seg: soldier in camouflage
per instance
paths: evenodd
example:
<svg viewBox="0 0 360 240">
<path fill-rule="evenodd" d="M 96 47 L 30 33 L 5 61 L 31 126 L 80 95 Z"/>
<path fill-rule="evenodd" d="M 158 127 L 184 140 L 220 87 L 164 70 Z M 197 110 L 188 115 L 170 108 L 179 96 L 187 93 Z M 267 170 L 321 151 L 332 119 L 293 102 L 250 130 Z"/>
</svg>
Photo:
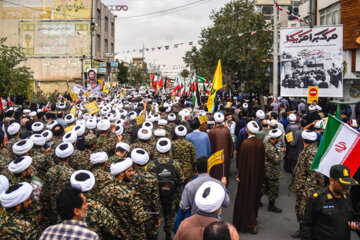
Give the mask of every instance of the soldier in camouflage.
<svg viewBox="0 0 360 240">
<path fill-rule="evenodd" d="M 155 169 L 158 164 L 166 164 L 171 163 L 172 159 L 169 154 L 171 147 L 171 143 L 170 139 L 164 137 L 159 139 L 157 143 L 156 148 L 159 153 L 159 157 L 154 161 L 148 163 L 147 168 L 148 172 L 155 172 Z M 165 222 L 164 226 L 164 230 L 166 234 L 166 240 L 171 239 L 171 235 L 174 222 L 175 212 L 172 203 L 174 199 L 161 199 L 162 210 L 164 217 Z M 175 159 L 172 164 L 175 169 L 176 177 L 175 175 L 176 182 L 175 184 L 177 188 L 181 188 L 185 180 L 185 178 L 180 165 Z"/>
<path fill-rule="evenodd" d="M 134 163 L 134 175 L 132 176 L 130 184 L 135 190 L 136 197 L 140 198 L 144 202 L 144 211 L 151 213 L 152 217 L 145 223 L 145 227 L 146 235 L 148 240 L 153 240 L 157 239 L 158 234 L 157 229 L 161 223 L 161 219 L 160 210 L 161 210 L 159 194 L 158 185 L 158 181 L 157 176 L 153 173 L 145 171 L 145 167 L 149 160 L 149 155 L 145 149 L 136 148 L 131 152 L 131 157 Z"/>
<path fill-rule="evenodd" d="M 304 147 L 303 151 L 300 153 L 294 172 L 293 178 L 291 183 L 289 189 L 296 194 L 296 202 L 295 209 L 298 223 L 301 225 L 303 221 L 304 217 L 307 199 L 311 196 L 312 193 L 321 189 L 324 187 L 324 176 L 317 172 L 310 169 L 315 156 L 318 149 L 316 141 L 317 137 L 316 133 L 312 131 L 306 130 L 302 132 L 302 136 Z M 291 236 L 296 237 L 300 237 L 301 235 L 300 229 Z"/>
<path fill-rule="evenodd" d="M 109 155 L 107 156 L 111 156 L 114 154 L 115 148 L 116 145 L 119 140 L 118 136 L 114 133 L 116 126 L 113 122 L 111 124 L 109 120 L 100 120 L 97 125 L 97 129 L 99 130 L 99 137 L 98 137 L 96 145 L 97 151 L 105 152 Z M 110 128 L 111 126 L 111 130 L 110 132 Z"/>
<path fill-rule="evenodd" d="M 92 199 L 101 201 L 101 199 L 99 199 L 99 195 L 100 191 L 106 187 L 108 185 L 113 183 L 114 182 L 114 178 L 111 174 L 110 172 L 105 171 L 105 166 L 107 165 L 108 157 L 106 153 L 104 152 L 98 152 L 90 155 L 90 161 L 92 165 L 91 171 L 94 175 L 96 180 L 96 182 L 92 190 L 88 192 L 88 196 Z"/>
<path fill-rule="evenodd" d="M 132 160 L 129 158 L 119 160 L 111 165 L 111 172 L 115 179 L 114 183 L 106 186 L 100 193 L 105 205 L 116 217 L 121 224 L 119 227 L 119 238 L 126 240 L 133 240 L 146 239 L 145 227 L 144 223 L 148 222 L 151 217 L 150 213 L 145 213 L 141 199 L 137 198 L 135 190 L 130 185 L 131 178 L 133 174 Z"/>
<path fill-rule="evenodd" d="M 174 135 L 175 127 L 177 126 L 175 120 L 176 122 L 176 115 L 175 113 L 171 113 L 167 116 L 168 122 L 167 126 L 166 124 L 166 129 L 170 134 L 173 140 L 174 140 Z"/>
<path fill-rule="evenodd" d="M 286 149 L 284 148 L 279 152 L 275 144 L 280 141 L 281 141 L 281 137 L 282 133 L 279 129 L 274 129 L 269 132 L 270 139 L 267 140 L 264 145 L 265 149 L 265 176 L 263 186 L 263 193 L 268 196 L 269 201 L 268 210 L 272 212 L 279 213 L 283 210 L 275 206 L 275 199 L 278 198 L 279 188 L 279 179 L 282 177 L 281 162 L 284 158 Z"/>
<path fill-rule="evenodd" d="M 15 122 L 11 124 L 10 124 L 7 129 L 8 137 L 8 141 L 5 143 L 4 148 L 9 154 L 9 158 L 12 159 L 13 159 L 16 157 L 12 150 L 12 145 L 21 140 L 20 135 L 21 133 L 20 128 L 20 124 L 16 122 Z"/>
<path fill-rule="evenodd" d="M 137 133 L 139 128 L 135 119 L 136 117 L 136 113 L 134 112 L 130 112 L 129 115 L 128 122 L 127 120 L 125 127 L 124 125 L 124 130 L 125 132 L 128 136 L 126 140 L 127 140 L 129 144 L 133 143 L 135 142 L 137 137 Z"/>
<path fill-rule="evenodd" d="M 38 239 L 40 232 L 37 225 L 35 225 L 28 221 L 25 215 L 31 203 L 32 186 L 29 183 L 24 182 L 17 184 L 13 185 L 2 194 L 0 196 L 0 202 L 2 206 L 6 209 L 3 215 L 0 215 L 0 235 L 2 239 Z"/>
<path fill-rule="evenodd" d="M 130 151 L 130 146 L 127 144 L 123 142 L 121 142 L 116 144 L 115 153 L 114 155 L 110 157 L 106 165 L 105 170 L 106 172 L 110 172 L 110 165 L 120 159 L 125 159 L 129 153 Z"/>
<path fill-rule="evenodd" d="M 59 164 L 56 165 L 48 170 L 45 176 L 44 181 L 43 189 L 42 193 L 41 198 L 43 205 L 44 211 L 43 211 L 46 224 L 52 225 L 57 223 L 58 217 L 56 213 L 56 198 L 57 194 L 61 192 L 65 186 L 69 185 L 69 181 L 71 174 L 75 171 L 69 165 L 74 148 L 71 143 L 62 143 L 56 148 L 55 153 L 59 160 Z"/>
<path fill-rule="evenodd" d="M 117 220 L 111 212 L 102 204 L 100 202 L 93 199 L 87 194 L 92 190 L 95 184 L 95 176 L 90 172 L 86 170 L 78 170 L 71 175 L 70 182 L 73 187 L 82 191 L 87 200 L 88 207 L 87 208 L 87 216 L 85 217 L 85 221 L 89 229 L 97 233 L 100 239 L 117 239 L 119 230 L 119 224 Z"/>
</svg>

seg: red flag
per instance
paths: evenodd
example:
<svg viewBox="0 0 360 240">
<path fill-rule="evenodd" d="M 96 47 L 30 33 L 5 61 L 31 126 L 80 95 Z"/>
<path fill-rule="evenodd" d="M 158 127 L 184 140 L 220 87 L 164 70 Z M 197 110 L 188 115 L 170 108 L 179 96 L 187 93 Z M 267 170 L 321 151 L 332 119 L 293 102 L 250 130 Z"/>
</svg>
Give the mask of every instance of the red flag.
<svg viewBox="0 0 360 240">
<path fill-rule="evenodd" d="M 0 96 L 0 110 L 3 110 L 2 99 Z"/>
<path fill-rule="evenodd" d="M 159 82 L 159 86 L 162 88 L 164 88 L 164 82 L 162 76 Z"/>
</svg>

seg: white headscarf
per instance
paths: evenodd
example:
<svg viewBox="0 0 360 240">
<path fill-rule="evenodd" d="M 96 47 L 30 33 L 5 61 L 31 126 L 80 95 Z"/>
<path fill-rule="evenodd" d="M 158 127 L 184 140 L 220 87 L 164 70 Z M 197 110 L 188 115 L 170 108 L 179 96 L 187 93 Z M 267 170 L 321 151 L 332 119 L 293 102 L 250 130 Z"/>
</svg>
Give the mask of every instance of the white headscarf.
<svg viewBox="0 0 360 240">
<path fill-rule="evenodd" d="M 95 178 L 92 172 L 85 170 L 79 170 L 77 171 L 76 171 L 71 175 L 70 180 L 71 186 L 83 192 L 86 192 L 91 190 L 95 184 Z M 78 178 L 82 175 L 88 179 L 85 180 L 81 180 Z"/>
<path fill-rule="evenodd" d="M 306 130 L 302 132 L 302 138 L 310 141 L 315 141 L 317 139 L 317 135 L 314 131 Z"/>
<path fill-rule="evenodd" d="M 97 124 L 97 129 L 101 131 L 107 131 L 110 127 L 110 121 L 108 120 L 100 120 Z"/>
<path fill-rule="evenodd" d="M 140 148 L 135 148 L 131 153 L 131 157 L 134 163 L 140 165 L 146 165 L 148 163 L 149 159 L 149 155 L 144 149 Z"/>
<path fill-rule="evenodd" d="M 53 136 L 53 135 L 52 131 L 48 130 L 44 130 L 46 131 L 43 131 L 41 135 L 45 138 L 45 142 L 47 142 L 51 140 Z"/>
<path fill-rule="evenodd" d="M 168 116 L 168 120 L 171 121 L 175 121 L 176 119 L 176 115 L 174 113 L 170 113 Z"/>
<path fill-rule="evenodd" d="M 73 132 L 69 132 L 64 135 L 62 139 L 64 143 L 65 142 L 68 142 L 74 144 L 77 140 L 77 135 L 76 133 L 72 131 Z"/>
<path fill-rule="evenodd" d="M 22 182 L 18 184 L 22 185 L 17 189 L 7 194 L 6 191 L 2 192 L 0 195 L 0 201 L 2 206 L 6 208 L 11 208 L 16 206 L 26 201 L 30 196 L 33 190 L 32 186 L 28 183 L 26 182 Z"/>
<path fill-rule="evenodd" d="M 86 122 L 86 128 L 92 130 L 96 128 L 97 126 L 97 121 L 94 119 L 88 119 Z"/>
<path fill-rule="evenodd" d="M 171 142 L 168 138 L 164 137 L 162 138 L 160 138 L 157 142 L 156 146 L 157 150 L 161 153 L 167 153 L 171 148 Z M 165 141 L 168 143 L 166 145 L 162 146 L 161 147 L 160 142 L 162 142 Z"/>
<path fill-rule="evenodd" d="M 186 136 L 187 132 L 187 130 L 185 126 L 181 125 L 180 125 L 175 128 L 175 132 L 177 136 L 182 136 L 180 137 Z"/>
<path fill-rule="evenodd" d="M 35 144 L 33 145 L 40 146 L 46 145 L 45 144 L 46 140 L 45 139 L 41 134 L 34 134 L 30 136 L 30 140 Z"/>
<path fill-rule="evenodd" d="M 70 124 L 74 122 L 75 120 L 75 116 L 72 114 L 67 114 L 64 119 L 67 124 Z"/>
<path fill-rule="evenodd" d="M 35 132 L 41 132 L 43 130 L 44 126 L 42 122 L 34 122 L 31 127 L 32 131 Z"/>
<path fill-rule="evenodd" d="M 23 155 L 31 150 L 33 146 L 33 142 L 29 139 L 24 139 L 15 143 L 12 147 L 13 152 L 17 155 L 19 156 Z"/>
<path fill-rule="evenodd" d="M 154 131 L 154 135 L 158 137 L 165 137 L 166 136 L 166 132 L 165 129 L 157 129 Z"/>
<path fill-rule="evenodd" d="M 11 173 L 18 174 L 24 171 L 28 168 L 29 168 L 32 162 L 32 158 L 29 156 L 22 156 L 18 159 L 13 161 L 8 165 L 8 169 Z M 16 162 L 18 163 L 15 163 Z"/>
<path fill-rule="evenodd" d="M 150 139 L 152 135 L 152 132 L 150 128 L 143 127 L 139 129 L 137 135 L 139 139 L 144 140 L 145 140 L 145 141 Z M 148 133 L 143 133 L 143 131 L 145 131 Z"/>
<path fill-rule="evenodd" d="M 20 129 L 20 127 L 21 127 L 19 123 L 13 122 L 15 123 L 10 124 L 7 129 L 7 131 L 10 135 L 14 135 L 18 133 Z"/>
<path fill-rule="evenodd" d="M 7 178 L 8 177 L 3 176 L 5 175 L 0 175 L 0 194 L 5 191 L 8 190 L 9 186 L 9 182 Z"/>
<path fill-rule="evenodd" d="M 120 147 L 121 148 L 127 151 L 128 153 L 130 150 L 130 146 L 127 144 L 123 142 L 120 142 L 116 144 L 116 148 Z"/>
<path fill-rule="evenodd" d="M 73 130 L 76 134 L 78 137 L 83 136 L 85 132 L 85 126 L 81 124 L 77 125 L 76 125 Z"/>
<path fill-rule="evenodd" d="M 222 113 L 218 112 L 217 111 L 214 115 L 214 119 L 216 123 L 220 123 L 224 122 L 225 117 L 224 116 Z"/>
<path fill-rule="evenodd" d="M 153 129 L 153 125 L 152 122 L 148 121 L 147 121 L 142 124 L 143 129 L 144 127 L 148 128 L 152 130 Z"/>
<path fill-rule="evenodd" d="M 110 168 L 111 174 L 115 176 L 123 172 L 128 169 L 128 168 L 132 166 L 133 162 L 131 158 L 126 158 L 126 159 L 120 162 L 114 163 L 110 165 Z"/>
<path fill-rule="evenodd" d="M 55 120 L 53 120 L 49 122 L 46 126 L 47 129 L 51 130 L 54 126 L 58 124 L 59 123 Z"/>
<path fill-rule="evenodd" d="M 195 197 L 195 203 L 198 208 L 202 211 L 208 213 L 213 213 L 218 210 L 221 206 L 225 198 L 225 191 L 223 187 L 218 183 L 213 181 L 207 181 L 202 184 L 197 191 Z"/>
<path fill-rule="evenodd" d="M 247 128 L 250 132 L 250 133 L 255 134 L 257 134 L 258 133 L 260 129 L 258 125 L 255 121 L 250 121 L 249 123 L 248 121 Z"/>
<path fill-rule="evenodd" d="M 56 156 L 60 158 L 65 158 L 69 157 L 73 153 L 74 149 L 73 145 L 71 143 L 67 142 L 66 143 L 62 143 L 56 147 L 55 152 Z"/>
<path fill-rule="evenodd" d="M 167 124 L 167 120 L 163 119 L 159 119 L 158 121 L 158 125 L 161 126 L 165 126 Z"/>
<path fill-rule="evenodd" d="M 95 152 L 97 153 L 92 153 L 90 156 L 90 160 L 91 164 L 103 163 L 107 161 L 108 160 L 108 156 L 106 152 Z"/>
</svg>

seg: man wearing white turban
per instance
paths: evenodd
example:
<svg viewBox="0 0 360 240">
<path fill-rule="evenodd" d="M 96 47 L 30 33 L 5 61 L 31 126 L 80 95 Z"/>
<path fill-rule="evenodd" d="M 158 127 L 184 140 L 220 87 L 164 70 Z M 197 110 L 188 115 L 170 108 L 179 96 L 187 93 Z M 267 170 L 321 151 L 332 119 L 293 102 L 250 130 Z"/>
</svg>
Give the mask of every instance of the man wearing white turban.
<svg viewBox="0 0 360 240">
<path fill-rule="evenodd" d="M 238 183 L 237 192 L 234 205 L 233 219 L 233 223 L 236 228 L 241 231 L 248 231 L 255 234 L 257 233 L 257 223 L 256 221 L 258 209 L 260 205 L 261 188 L 264 178 L 264 161 L 265 163 L 264 155 L 265 151 L 263 142 L 254 136 L 259 132 L 259 127 L 255 121 L 250 121 L 247 125 L 247 130 L 248 138 L 241 143 L 237 161 L 238 163 L 238 170 L 236 179 Z"/>
<path fill-rule="evenodd" d="M 108 164 L 108 155 L 104 152 L 95 152 L 97 153 L 92 153 L 90 156 L 90 162 L 92 166 L 90 171 L 94 174 L 96 181 L 96 182 L 93 189 L 89 193 L 89 197 L 90 195 L 92 199 L 97 200 L 101 200 L 98 193 L 108 185 L 113 183 L 114 182 L 114 178 L 112 174 L 108 171 L 105 171 L 105 168 Z"/>
<path fill-rule="evenodd" d="M 143 127 L 138 130 L 138 139 L 140 140 L 130 145 L 131 149 L 140 148 L 145 150 L 149 155 L 149 159 L 151 160 L 155 159 L 155 156 L 153 147 L 151 143 L 152 132 L 151 128 L 146 127 Z M 142 125 L 144 126 L 144 124 Z"/>
<path fill-rule="evenodd" d="M 215 165 L 210 171 L 210 175 L 220 181 L 222 177 L 226 177 L 229 184 L 230 167 L 230 163 L 233 149 L 233 143 L 230 131 L 223 123 L 225 118 L 223 114 L 218 112 L 214 114 L 214 116 L 216 122 L 216 126 L 210 130 L 208 134 L 211 146 L 211 155 L 220 150 L 224 150 L 224 164 Z"/>
<path fill-rule="evenodd" d="M 4 148 L 11 153 L 12 153 L 12 145 L 16 142 L 20 141 L 21 140 L 20 136 L 21 134 L 20 127 L 21 127 L 19 123 L 15 122 L 11 124 L 10 124 L 7 129 L 8 137 L 8 141 L 5 143 Z M 12 156 L 14 156 L 13 153 Z"/>
<path fill-rule="evenodd" d="M 92 173 L 86 170 L 79 170 L 74 172 L 71 176 L 70 181 L 71 186 L 81 191 L 86 198 L 88 206 L 87 210 L 87 214 L 84 220 L 86 222 L 88 229 L 89 229 L 97 233 L 100 239 L 108 238 L 112 239 L 116 239 L 119 229 L 119 224 L 117 220 L 111 212 L 98 200 L 92 198 L 90 194 L 96 184 L 94 179 L 98 180 Z"/>
<path fill-rule="evenodd" d="M 136 192 L 134 188 L 130 184 L 133 173 L 133 167 L 132 169 L 133 162 L 131 158 L 124 159 L 121 159 L 110 165 L 110 170 L 115 179 L 115 182 L 106 186 L 100 193 L 100 195 L 103 200 L 104 204 L 115 216 L 121 224 L 119 226 L 119 232 L 118 239 L 147 239 L 143 223 L 144 224 L 151 219 L 152 215 L 144 211 L 143 203 L 139 198 L 135 198 Z"/>
<path fill-rule="evenodd" d="M 57 194 L 61 192 L 65 186 L 69 183 L 70 176 L 75 171 L 69 165 L 74 148 L 71 143 L 62 143 L 55 148 L 55 153 L 59 161 L 59 163 L 49 169 L 45 175 L 44 180 L 42 196 L 43 206 L 44 212 L 43 210 L 45 220 L 50 224 L 54 224 L 57 222 L 56 203 L 56 198 Z"/>
<path fill-rule="evenodd" d="M 130 152 L 130 147 L 127 143 L 123 142 L 120 142 L 116 144 L 115 149 L 115 154 L 113 155 L 109 158 L 105 167 L 105 171 L 110 172 L 110 166 L 111 164 L 116 162 L 117 160 L 124 159 L 127 157 Z"/>
<path fill-rule="evenodd" d="M 160 213 L 161 209 L 159 192 L 158 187 L 158 180 L 156 175 L 145 170 L 146 165 L 149 161 L 149 156 L 148 152 L 144 149 L 139 148 L 135 148 L 131 153 L 131 157 L 133 161 L 134 173 L 131 179 L 131 185 L 135 190 L 136 196 L 142 200 L 144 204 L 144 209 L 146 212 L 150 212 L 154 213 L 152 217 L 145 224 L 145 230 L 147 239 L 157 239 L 158 232 L 157 229 L 161 223 L 161 217 Z"/>
<path fill-rule="evenodd" d="M 0 225 L 2 229 L 1 234 L 2 232 L 1 239 L 38 239 L 40 233 L 38 227 L 33 225 L 30 221 L 27 220 L 26 215 L 27 211 L 31 205 L 31 196 L 33 189 L 29 183 L 25 182 L 22 182 L 11 186 L 5 191 L 0 194 L 0 205 L 5 208 L 5 212 L 0 219 Z"/>
<path fill-rule="evenodd" d="M 165 222 L 164 226 L 164 230 L 166 234 L 166 240 L 170 239 L 172 231 L 174 225 L 175 209 L 173 205 L 172 205 L 177 188 L 181 188 L 185 180 L 184 174 L 178 161 L 173 159 L 169 154 L 172 145 L 170 139 L 164 137 L 157 140 L 156 148 L 159 153 L 159 157 L 155 160 L 148 163 L 147 168 L 148 172 L 154 172 L 157 176 L 159 180 L 162 172 L 169 173 L 166 182 L 172 186 L 171 188 L 165 186 L 159 182 L 160 199 Z"/>
<path fill-rule="evenodd" d="M 97 150 L 100 151 L 105 152 L 110 156 L 114 155 L 114 152 L 116 144 L 121 141 L 121 138 L 115 134 L 116 127 L 115 123 L 110 123 L 110 121 L 106 120 L 100 120 L 98 123 L 97 127 L 99 131 L 100 135 L 97 139 L 97 144 L 96 142 Z"/>
<path fill-rule="evenodd" d="M 21 182 L 28 182 L 30 183 L 32 175 L 32 158 L 29 156 L 23 156 L 16 158 L 14 161 L 10 162 L 7 170 L 12 174 L 7 176 L 10 182 L 10 184 L 15 184 Z"/>
<path fill-rule="evenodd" d="M 195 203 L 199 210 L 196 214 L 182 221 L 176 234 L 173 240 L 183 240 L 202 239 L 204 228 L 205 230 L 206 226 L 215 221 L 220 221 L 219 216 L 222 204 L 225 198 L 225 191 L 223 187 L 219 183 L 212 181 L 207 181 L 202 184 L 198 189 L 195 196 Z M 229 229 L 233 238 L 231 239 L 239 239 L 238 234 L 234 226 L 229 223 Z"/>
</svg>

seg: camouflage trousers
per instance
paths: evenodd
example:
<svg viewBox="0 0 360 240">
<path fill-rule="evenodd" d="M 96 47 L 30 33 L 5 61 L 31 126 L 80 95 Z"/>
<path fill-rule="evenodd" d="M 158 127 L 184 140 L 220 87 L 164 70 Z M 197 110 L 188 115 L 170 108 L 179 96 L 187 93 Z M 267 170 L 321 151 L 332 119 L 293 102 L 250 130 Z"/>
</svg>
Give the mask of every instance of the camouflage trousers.
<svg viewBox="0 0 360 240">
<path fill-rule="evenodd" d="M 175 217 L 175 212 L 172 206 L 173 206 L 173 201 L 168 201 L 164 202 L 161 202 L 162 209 L 164 220 L 164 232 L 167 233 L 171 234 L 173 230 L 174 223 Z"/>
<path fill-rule="evenodd" d="M 262 187 L 262 193 L 268 196 L 269 201 L 275 201 L 276 198 L 278 198 L 279 188 L 279 179 L 266 179 L 265 177 Z"/>
<path fill-rule="evenodd" d="M 303 221 L 305 214 L 306 205 L 307 201 L 308 198 L 302 195 L 298 195 L 297 193 L 296 197 L 296 201 L 295 210 L 297 218 L 298 223 L 301 224 Z"/>
<path fill-rule="evenodd" d="M 158 232 L 156 228 L 155 229 L 155 225 L 157 222 L 157 217 L 154 217 L 152 218 L 146 222 L 145 223 L 145 229 L 147 240 L 156 240 L 158 235 Z"/>
<path fill-rule="evenodd" d="M 181 200 L 182 192 L 183 188 L 179 186 L 176 188 L 175 197 L 174 195 L 174 200 L 171 202 L 173 203 L 172 206 L 172 210 L 176 213 L 178 212 L 179 208 L 179 204 Z"/>
</svg>

